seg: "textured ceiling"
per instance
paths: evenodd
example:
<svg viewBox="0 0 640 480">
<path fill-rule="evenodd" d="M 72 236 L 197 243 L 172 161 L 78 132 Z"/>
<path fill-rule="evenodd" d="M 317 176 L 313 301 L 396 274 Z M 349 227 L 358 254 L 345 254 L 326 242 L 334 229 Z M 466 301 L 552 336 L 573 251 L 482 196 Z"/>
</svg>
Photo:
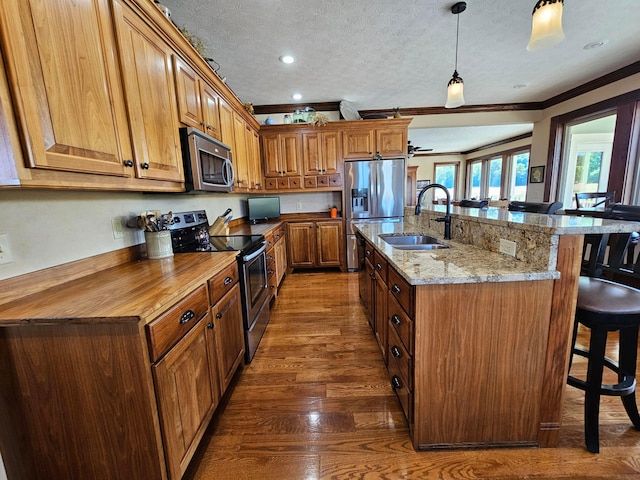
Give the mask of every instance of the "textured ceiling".
<svg viewBox="0 0 640 480">
<path fill-rule="evenodd" d="M 446 98 L 446 85 L 454 69 L 456 18 L 450 11 L 453 1 L 432 0 L 161 0 L 171 10 L 173 22 L 200 37 L 206 45 L 205 55 L 213 58 L 220 65 L 218 72 L 242 101 L 260 105 L 297 103 L 290 97 L 295 91 L 304 95 L 299 104 L 348 100 L 359 110 L 442 106 Z M 465 82 L 466 105 L 496 104 L 543 101 L 617 69 L 640 60 L 640 0 L 566 0 L 564 11 L 564 27 L 566 38 L 562 43 L 544 50 L 530 52 L 526 50 L 530 29 L 530 19 L 535 0 L 467 0 L 467 10 L 460 15 L 460 34 L 458 70 Z M 280 63 L 279 56 L 293 54 L 298 61 L 290 66 Z M 583 49 L 588 43 L 606 41 L 601 48 Z"/>
</svg>

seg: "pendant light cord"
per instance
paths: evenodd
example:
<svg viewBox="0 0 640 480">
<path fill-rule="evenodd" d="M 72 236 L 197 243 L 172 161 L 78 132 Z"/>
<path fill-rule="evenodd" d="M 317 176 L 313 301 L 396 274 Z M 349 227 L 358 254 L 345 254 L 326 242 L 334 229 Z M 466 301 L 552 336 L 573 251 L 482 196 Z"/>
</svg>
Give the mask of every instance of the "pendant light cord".
<svg viewBox="0 0 640 480">
<path fill-rule="evenodd" d="M 454 70 L 457 71 L 458 51 L 459 31 L 459 21 L 460 15 L 459 13 L 456 15 L 457 19 L 456 39 L 455 58 L 455 66 Z"/>
</svg>

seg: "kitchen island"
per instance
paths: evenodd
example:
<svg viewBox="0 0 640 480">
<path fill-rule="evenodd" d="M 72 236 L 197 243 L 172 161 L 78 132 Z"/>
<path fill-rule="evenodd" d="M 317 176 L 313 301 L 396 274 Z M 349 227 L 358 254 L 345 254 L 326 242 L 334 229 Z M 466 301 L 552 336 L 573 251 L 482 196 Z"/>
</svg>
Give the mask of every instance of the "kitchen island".
<svg viewBox="0 0 640 480">
<path fill-rule="evenodd" d="M 388 369 L 391 382 L 409 422 L 414 449 L 514 446 L 557 446 L 582 252 L 583 235 L 587 233 L 614 233 L 640 230 L 640 224 L 592 218 L 516 213 L 498 209 L 485 210 L 458 208 L 452 210 L 451 241 L 441 240 L 450 247 L 434 250 L 399 250 L 386 243 L 379 234 L 425 233 L 441 239 L 443 225 L 435 220 L 444 214 L 444 206 L 434 206 L 417 216 L 407 207 L 403 223 L 357 224 L 363 243 L 364 271 L 361 275 L 361 294 Z M 515 243 L 515 257 L 499 253 L 501 240 Z"/>
</svg>

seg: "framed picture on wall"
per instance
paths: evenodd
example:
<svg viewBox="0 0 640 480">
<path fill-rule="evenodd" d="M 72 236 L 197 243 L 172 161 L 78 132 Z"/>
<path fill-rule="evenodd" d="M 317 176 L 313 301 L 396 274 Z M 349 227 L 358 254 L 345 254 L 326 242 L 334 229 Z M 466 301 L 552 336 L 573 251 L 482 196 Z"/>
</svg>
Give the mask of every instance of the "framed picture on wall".
<svg viewBox="0 0 640 480">
<path fill-rule="evenodd" d="M 545 166 L 538 166 L 534 167 L 531 167 L 530 170 L 529 183 L 543 183 L 544 181 L 544 176 Z"/>
</svg>

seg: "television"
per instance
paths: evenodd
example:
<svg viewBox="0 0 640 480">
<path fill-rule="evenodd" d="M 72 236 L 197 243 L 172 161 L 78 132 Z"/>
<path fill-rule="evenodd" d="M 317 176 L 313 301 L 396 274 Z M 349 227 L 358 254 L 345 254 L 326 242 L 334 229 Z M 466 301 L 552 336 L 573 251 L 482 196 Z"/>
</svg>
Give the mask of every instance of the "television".
<svg viewBox="0 0 640 480">
<path fill-rule="evenodd" d="M 247 199 L 248 205 L 248 215 L 251 222 L 256 223 L 259 221 L 272 219 L 280 217 L 280 197 L 252 197 Z"/>
</svg>

